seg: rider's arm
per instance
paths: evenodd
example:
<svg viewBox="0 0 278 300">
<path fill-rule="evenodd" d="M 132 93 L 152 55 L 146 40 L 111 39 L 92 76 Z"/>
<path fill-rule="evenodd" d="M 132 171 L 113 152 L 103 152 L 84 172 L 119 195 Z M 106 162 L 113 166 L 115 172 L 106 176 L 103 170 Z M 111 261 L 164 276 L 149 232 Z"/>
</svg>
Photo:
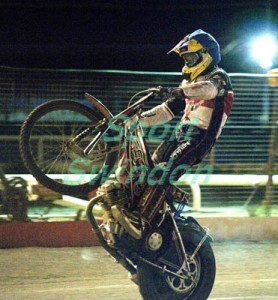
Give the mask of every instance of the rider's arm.
<svg viewBox="0 0 278 300">
<path fill-rule="evenodd" d="M 209 100 L 213 99 L 218 95 L 219 91 L 219 85 L 218 81 L 214 80 L 212 81 L 201 81 L 193 83 L 187 84 L 189 83 L 184 83 L 182 82 L 181 88 L 183 91 L 186 98 L 190 100 L 192 99 L 197 100 Z"/>
<path fill-rule="evenodd" d="M 159 95 L 163 101 L 169 99 L 162 104 L 157 106 L 152 109 L 147 111 L 142 114 L 140 119 L 140 123 L 147 126 L 151 126 L 160 123 L 164 123 L 169 121 L 174 118 L 177 114 L 185 109 L 185 99 L 183 93 L 180 92 L 180 89 L 170 88 L 162 88 Z"/>
<path fill-rule="evenodd" d="M 214 98 L 218 95 L 219 91 L 219 85 L 217 80 L 213 80 L 211 81 L 201 81 L 194 83 L 189 83 L 183 82 L 179 88 L 169 88 L 169 93 L 170 97 L 166 102 L 162 104 L 157 106 L 150 110 L 145 112 L 141 116 L 140 121 L 143 125 L 150 126 L 160 123 L 163 123 L 171 120 L 177 114 L 185 109 L 186 99 L 203 100 L 210 100 Z"/>
<path fill-rule="evenodd" d="M 174 116 L 174 115 L 171 110 L 166 103 L 164 103 L 162 104 L 157 106 L 141 114 L 140 118 L 140 122 L 141 124 L 147 126 L 151 126 L 160 123 L 164 123 L 170 121 Z"/>
<path fill-rule="evenodd" d="M 173 88 L 169 89 L 168 96 L 168 100 L 166 103 L 168 107 L 171 111 L 173 115 L 177 115 L 177 114 L 185 109 L 186 100 L 192 100 L 190 99 L 199 100 L 210 100 L 215 98 L 219 93 L 223 86 L 223 84 L 220 77 L 215 77 L 209 80 L 202 80 L 192 83 L 188 83 L 185 79 L 181 84 L 179 88 Z"/>
</svg>

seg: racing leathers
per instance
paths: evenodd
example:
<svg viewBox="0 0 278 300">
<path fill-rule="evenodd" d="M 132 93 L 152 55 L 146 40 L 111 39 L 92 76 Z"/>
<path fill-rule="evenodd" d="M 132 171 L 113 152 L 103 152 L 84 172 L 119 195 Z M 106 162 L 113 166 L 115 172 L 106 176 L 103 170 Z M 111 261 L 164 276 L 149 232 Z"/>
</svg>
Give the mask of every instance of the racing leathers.
<svg viewBox="0 0 278 300">
<path fill-rule="evenodd" d="M 168 175 L 164 179 L 163 185 L 159 180 L 155 181 L 161 184 L 149 188 L 143 195 L 140 201 L 141 213 L 149 222 L 156 213 L 156 207 L 159 207 L 159 197 L 163 192 L 164 187 L 169 183 L 170 176 L 175 174 L 175 178 L 171 178 L 171 183 L 176 180 L 183 174 L 181 165 L 188 166 L 192 166 L 197 164 L 209 153 L 220 134 L 231 111 L 233 100 L 233 93 L 231 84 L 228 76 L 226 72 L 216 66 L 211 70 L 206 72 L 197 77 L 193 82 L 183 80 L 178 89 L 173 89 L 169 88 L 163 96 L 169 99 L 167 101 L 142 114 L 140 122 L 144 125 L 149 126 L 170 121 L 181 112 L 183 111 L 183 115 L 176 130 L 174 141 L 165 140 L 158 146 L 153 155 L 153 161 L 157 164 L 165 163 Z M 174 169 L 178 167 L 180 171 L 175 173 Z"/>
<path fill-rule="evenodd" d="M 184 163 L 191 166 L 200 162 L 205 155 L 209 152 L 220 134 L 230 113 L 233 102 L 233 93 L 231 84 L 228 76 L 225 71 L 217 67 L 207 73 L 196 78 L 192 83 L 184 80 L 180 84 L 178 96 L 175 96 L 177 89 L 169 88 L 168 93 L 164 93 L 163 97 L 168 97 L 167 101 L 142 114 L 140 121 L 143 125 L 149 126 L 170 121 L 181 112 L 184 112 L 176 131 L 176 138 L 173 142 L 175 149 L 172 148 L 172 153 L 163 159 L 164 153 L 162 153 L 163 144 L 168 144 L 168 141 L 163 141 L 154 153 L 153 160 L 157 163 L 171 159 L 174 165 Z"/>
</svg>

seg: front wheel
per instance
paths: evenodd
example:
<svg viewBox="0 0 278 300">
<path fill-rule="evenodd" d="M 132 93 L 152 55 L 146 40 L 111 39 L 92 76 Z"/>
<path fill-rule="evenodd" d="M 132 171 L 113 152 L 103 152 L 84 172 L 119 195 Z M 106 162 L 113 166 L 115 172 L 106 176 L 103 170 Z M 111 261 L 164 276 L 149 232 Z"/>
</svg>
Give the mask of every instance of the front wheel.
<svg viewBox="0 0 278 300">
<path fill-rule="evenodd" d="M 199 250 L 193 259 L 189 261 L 191 279 L 184 279 L 164 273 L 151 266 L 144 264 L 138 267 L 138 276 L 140 292 L 145 300 L 207 300 L 214 284 L 216 268 L 215 267 L 215 258 L 211 246 L 209 242 L 205 242 Z M 182 263 L 174 241 L 167 251 L 166 256 L 158 260 L 158 264 L 161 266 L 183 275 L 185 274 L 182 270 Z M 191 256 L 201 240 L 203 235 L 199 232 L 192 230 L 180 228 L 182 238 L 187 255 Z"/>
<path fill-rule="evenodd" d="M 84 155 L 84 150 L 88 145 L 100 132 L 97 126 L 103 118 L 101 114 L 86 106 L 73 101 L 63 100 L 54 100 L 46 103 L 39 106 L 32 111 L 22 125 L 19 139 L 20 145 L 20 154 L 25 165 L 30 172 L 40 183 L 53 190 L 63 194 L 76 195 L 86 194 L 96 188 L 100 183 L 102 175 L 108 176 L 114 166 L 117 156 L 117 150 L 114 142 L 106 142 L 101 137 L 90 155 Z"/>
</svg>

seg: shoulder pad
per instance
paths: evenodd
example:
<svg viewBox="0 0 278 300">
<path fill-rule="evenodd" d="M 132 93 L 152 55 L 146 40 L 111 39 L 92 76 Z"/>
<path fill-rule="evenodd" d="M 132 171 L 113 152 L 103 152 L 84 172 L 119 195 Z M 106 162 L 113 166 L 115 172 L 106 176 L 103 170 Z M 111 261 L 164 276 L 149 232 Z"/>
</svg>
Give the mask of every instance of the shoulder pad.
<svg viewBox="0 0 278 300">
<path fill-rule="evenodd" d="M 227 87 L 228 90 L 232 90 L 232 87 L 230 79 L 228 75 L 223 69 L 219 68 L 220 69 L 215 70 L 209 74 L 209 79 L 214 79 L 221 80 L 223 84 Z"/>
</svg>

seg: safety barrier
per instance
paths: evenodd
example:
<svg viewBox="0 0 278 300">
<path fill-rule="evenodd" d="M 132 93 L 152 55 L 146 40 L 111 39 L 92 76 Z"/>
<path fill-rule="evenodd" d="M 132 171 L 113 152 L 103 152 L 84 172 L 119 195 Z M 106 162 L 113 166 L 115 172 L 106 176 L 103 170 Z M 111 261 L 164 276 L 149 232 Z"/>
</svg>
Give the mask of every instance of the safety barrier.
<svg viewBox="0 0 278 300">
<path fill-rule="evenodd" d="M 254 189 L 252 183 L 243 185 L 244 173 L 268 178 L 266 184 L 258 185 L 259 189 L 263 188 L 256 197 L 260 200 L 271 197 L 271 203 L 278 204 L 278 186 L 274 184 L 278 168 L 277 149 L 277 111 L 278 87 L 269 83 L 269 78 L 278 78 L 277 74 L 250 74 L 234 73 L 230 74 L 235 94 L 235 100 L 232 113 L 218 141 L 209 155 L 202 163 L 200 167 L 211 166 L 212 170 L 209 181 L 211 185 L 194 183 L 185 187 L 191 187 L 194 207 L 197 211 L 206 203 L 222 198 L 235 204 L 245 202 Z M 0 162 L 7 174 L 28 172 L 23 166 L 19 155 L 17 139 L 20 125 L 30 111 L 39 104 L 52 99 L 65 98 L 85 103 L 84 92 L 88 91 L 104 102 L 113 113 L 117 113 L 125 107 L 131 95 L 140 90 L 158 85 L 167 86 L 177 86 L 181 80 L 180 73 L 154 72 L 144 72 L 108 70 L 57 70 L 23 69 L 4 67 L 0 67 L 0 87 L 1 91 L 0 100 L 0 136 L 1 140 L 0 149 Z M 216 178 L 221 186 L 221 181 L 225 180 L 226 187 L 219 191 L 212 183 Z M 231 183 L 236 179 L 230 175 L 240 177 L 237 187 Z M 159 100 L 155 99 L 151 106 L 158 104 Z M 153 143 L 152 150 L 156 146 Z M 227 197 L 228 191 L 231 196 Z"/>
<path fill-rule="evenodd" d="M 237 175 L 213 174 L 209 175 L 201 174 L 191 174 L 182 176 L 177 183 L 178 186 L 182 188 L 186 187 L 190 187 L 191 191 L 192 203 L 192 208 L 194 212 L 200 212 L 202 207 L 202 195 L 201 188 L 206 186 L 215 187 L 229 187 L 233 186 L 240 187 L 249 187 L 256 188 L 260 186 L 266 186 L 269 179 L 267 175 L 257 175 L 251 174 Z M 75 207 L 86 208 L 88 202 L 87 200 L 65 195 L 63 195 L 63 200 L 70 205 L 74 205 Z M 29 185 L 37 183 L 32 175 L 28 174 L 10 174 L 6 176 L 9 178 L 19 176 L 21 177 L 29 183 Z M 54 174 L 48 176 L 55 179 L 59 179 L 63 181 L 73 181 L 80 175 L 62 175 Z M 272 178 L 272 186 L 278 186 L 278 175 L 274 175 Z M 81 176 L 86 180 L 85 175 Z M 245 203 L 249 200 L 247 199 L 249 198 L 245 199 Z M 89 177 L 90 175 L 86 175 Z"/>
</svg>

